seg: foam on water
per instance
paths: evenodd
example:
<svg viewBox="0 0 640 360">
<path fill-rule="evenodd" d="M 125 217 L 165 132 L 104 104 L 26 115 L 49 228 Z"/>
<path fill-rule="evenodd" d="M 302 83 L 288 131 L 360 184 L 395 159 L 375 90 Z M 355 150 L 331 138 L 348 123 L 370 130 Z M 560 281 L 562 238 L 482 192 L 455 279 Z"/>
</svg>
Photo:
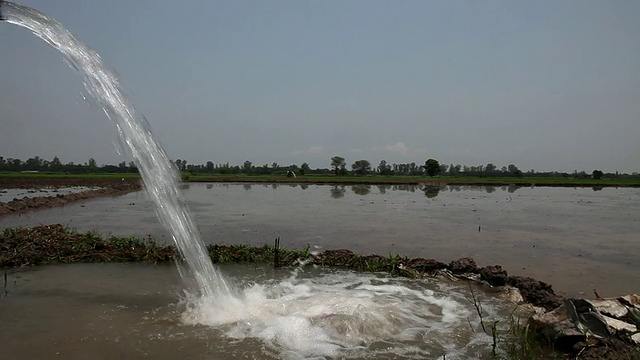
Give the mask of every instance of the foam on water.
<svg viewBox="0 0 640 360">
<path fill-rule="evenodd" d="M 169 230 L 175 243 L 188 266 L 188 275 L 180 267 L 181 273 L 186 280 L 194 280 L 201 294 L 210 298 L 228 295 L 231 291 L 226 281 L 215 269 L 209 258 L 196 226 L 178 190 L 178 175 L 161 146 L 153 138 L 146 119 L 138 113 L 125 95 L 114 72 L 104 66 L 99 55 L 80 41 L 57 21 L 34 9 L 1 0 L 2 14 L 7 22 L 29 29 L 35 35 L 61 52 L 71 67 L 81 74 L 84 80 L 85 87 L 102 108 L 104 112 L 116 125 L 121 139 L 129 148 L 136 162 L 148 193 L 155 204 L 158 217 Z"/>
<path fill-rule="evenodd" d="M 219 298 L 214 302 L 198 296 L 185 296 L 186 311 L 182 315 L 182 320 L 189 325 L 204 325 L 221 329 L 226 336 L 240 341 L 252 338 L 259 339 L 285 358 L 296 359 L 335 357 L 360 358 L 392 357 L 411 358 L 441 358 L 445 354 L 447 359 L 484 357 L 490 353 L 491 336 L 470 326 L 470 322 L 478 323 L 473 305 L 469 300 L 469 291 L 467 287 L 435 281 L 421 281 L 385 278 L 374 274 L 359 274 L 345 271 L 321 272 L 312 270 L 309 274 L 301 272 L 283 280 L 272 280 L 246 285 L 238 297 Z M 506 302 L 484 299 L 483 310 L 488 319 L 502 311 L 508 313 Z"/>
</svg>

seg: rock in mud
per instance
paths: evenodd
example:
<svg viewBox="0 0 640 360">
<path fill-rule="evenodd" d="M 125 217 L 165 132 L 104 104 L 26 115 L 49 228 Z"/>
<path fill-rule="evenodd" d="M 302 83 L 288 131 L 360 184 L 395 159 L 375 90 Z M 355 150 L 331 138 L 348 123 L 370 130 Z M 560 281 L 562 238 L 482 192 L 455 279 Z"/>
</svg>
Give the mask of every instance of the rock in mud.
<svg viewBox="0 0 640 360">
<path fill-rule="evenodd" d="M 562 305 L 561 297 L 555 294 L 551 285 L 534 279 L 529 277 L 515 276 L 510 276 L 508 279 L 508 284 L 519 289 L 524 299 L 529 303 L 535 306 L 541 307 L 547 310 L 552 310 Z"/>
<path fill-rule="evenodd" d="M 480 275 L 482 280 L 486 281 L 488 283 L 493 286 L 503 286 L 507 284 L 508 280 L 508 275 L 506 270 L 502 269 L 502 267 L 498 265 L 492 266 L 487 266 L 479 270 Z"/>
<path fill-rule="evenodd" d="M 580 354 L 580 359 L 640 359 L 640 342 L 637 336 L 640 332 L 640 328 L 633 320 L 633 314 L 636 310 L 640 310 L 640 302 L 637 295 L 628 295 L 623 297 L 617 298 L 591 300 L 583 299 L 568 299 L 560 306 L 552 311 L 542 314 L 536 314 L 530 320 L 530 325 L 532 329 L 549 339 L 558 349 L 574 354 Z"/>
<path fill-rule="evenodd" d="M 327 250 L 317 256 L 314 262 L 318 264 L 323 265 L 342 267 L 349 266 L 351 262 L 356 255 L 350 250 L 344 249 L 340 249 L 336 250 Z"/>
<path fill-rule="evenodd" d="M 465 257 L 451 262 L 449 265 L 449 270 L 454 273 L 473 273 L 477 271 L 477 267 L 476 263 L 474 259 L 469 257 Z"/>
<path fill-rule="evenodd" d="M 407 268 L 423 273 L 429 273 L 438 270 L 446 268 L 446 264 L 437 261 L 433 259 L 415 258 L 408 261 L 406 265 Z"/>
</svg>

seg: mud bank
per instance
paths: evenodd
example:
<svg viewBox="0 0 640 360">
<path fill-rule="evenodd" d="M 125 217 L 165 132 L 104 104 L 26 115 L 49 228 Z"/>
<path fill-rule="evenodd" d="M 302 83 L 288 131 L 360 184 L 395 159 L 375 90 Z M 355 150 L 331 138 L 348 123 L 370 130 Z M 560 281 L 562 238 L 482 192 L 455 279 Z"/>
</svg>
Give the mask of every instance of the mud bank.
<svg viewBox="0 0 640 360">
<path fill-rule="evenodd" d="M 358 271 L 380 271 L 403 277 L 416 278 L 438 275 L 464 278 L 483 281 L 493 286 L 509 285 L 520 289 L 522 295 L 528 303 L 550 310 L 560 305 L 562 298 L 555 293 L 550 285 L 528 277 L 510 276 L 499 266 L 478 267 L 472 258 L 464 258 L 445 264 L 433 259 L 411 258 L 401 256 L 359 255 L 345 249 L 327 250 L 321 253 L 310 253 L 308 248 L 301 250 L 292 250 L 265 245 L 260 247 L 245 245 L 208 245 L 207 248 L 213 263 L 270 262 L 277 266 L 290 266 L 301 260 L 309 260 L 309 264 L 350 269 Z M 59 224 L 29 228 L 5 229 L 0 235 L 0 266 L 9 268 L 60 263 L 89 262 L 120 262 L 137 261 L 160 262 L 173 261 L 177 255 L 176 247 L 158 245 L 152 238 L 120 237 L 110 237 L 105 239 L 94 233 L 81 233 L 70 230 Z"/>
<path fill-rule="evenodd" d="M 140 180 L 136 179 L 58 179 L 0 178 L 0 189 L 5 188 L 5 189 L 18 188 L 25 189 L 52 188 L 82 186 L 85 187 L 98 187 L 98 189 L 63 195 L 49 196 L 16 198 L 6 203 L 0 203 L 0 216 L 11 214 L 18 214 L 33 210 L 61 206 L 70 203 L 99 197 L 110 196 L 115 196 L 139 190 L 142 188 Z"/>
</svg>

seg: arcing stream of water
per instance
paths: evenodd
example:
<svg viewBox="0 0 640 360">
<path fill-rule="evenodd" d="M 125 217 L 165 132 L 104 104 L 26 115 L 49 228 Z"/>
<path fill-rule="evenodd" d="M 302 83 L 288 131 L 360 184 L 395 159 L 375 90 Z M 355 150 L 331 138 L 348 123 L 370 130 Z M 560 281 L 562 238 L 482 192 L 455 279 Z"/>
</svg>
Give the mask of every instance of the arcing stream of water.
<svg viewBox="0 0 640 360">
<path fill-rule="evenodd" d="M 217 297 L 230 295 L 230 289 L 225 279 L 214 267 L 209 258 L 194 221 L 178 191 L 178 175 L 161 146 L 153 138 L 146 119 L 137 111 L 124 94 L 116 75 L 103 64 L 100 56 L 80 41 L 57 21 L 34 9 L 9 2 L 1 1 L 0 5 L 2 16 L 7 22 L 29 29 L 35 35 L 61 52 L 70 65 L 83 76 L 85 87 L 100 105 L 106 114 L 116 125 L 122 141 L 127 144 L 137 164 L 149 195 L 156 205 L 158 216 L 170 232 L 191 273 L 190 279 L 195 279 L 202 296 L 213 299 Z"/>
<path fill-rule="evenodd" d="M 262 279 L 263 286 L 249 280 L 243 290 L 232 290 L 227 281 L 212 264 L 192 218 L 178 190 L 178 176 L 164 151 L 151 135 L 147 122 L 134 108 L 125 96 L 114 73 L 105 68 L 99 55 L 87 47 L 56 21 L 33 9 L 0 0 L 0 17 L 8 22 L 31 30 L 35 35 L 60 51 L 71 66 L 83 76 L 86 88 L 116 125 L 123 142 L 127 144 L 135 159 L 150 197 L 156 205 L 158 216 L 170 232 L 188 267 L 187 273 L 181 270 L 182 279 L 197 282 L 197 294 L 186 296 L 186 310 L 181 315 L 181 323 L 212 326 L 223 331 L 226 339 L 260 339 L 268 348 L 268 352 L 255 354 L 256 346 L 249 340 L 246 355 L 255 358 L 314 358 L 337 357 L 364 358 L 426 358 L 475 358 L 489 353 L 491 339 L 487 334 L 474 331 L 469 319 L 474 310 L 459 286 L 455 289 L 442 284 L 436 289 L 423 287 L 424 283 L 385 279 L 372 276 L 341 273 L 300 278 L 299 273 L 280 281 Z M 84 309 L 72 302 L 73 316 L 65 317 L 64 331 L 81 331 L 84 340 L 77 342 L 76 347 L 88 338 L 78 322 L 78 329 L 69 329 L 67 318 L 82 318 L 80 314 L 85 310 L 87 319 L 95 319 L 93 303 L 86 304 L 88 296 L 82 296 L 80 301 Z M 43 294 L 42 305 L 27 308 L 48 310 L 47 292 L 27 292 L 23 300 L 8 298 L 2 307 L 15 309 L 10 313 L 24 312 L 23 301 L 41 301 L 35 294 Z M 14 352 L 23 351 L 22 355 L 34 350 L 20 345 L 32 343 L 14 339 L 10 345 Z M 106 280 L 95 280 L 84 283 L 85 291 L 103 291 L 90 286 Z M 44 343 L 61 331 L 54 331 L 41 339 Z M 70 272 L 60 278 L 80 275 L 70 267 Z M 118 283 L 113 292 L 125 291 L 122 283 Z M 135 349 L 149 337 L 136 340 Z M 40 348 L 39 358 L 47 354 L 45 348 Z M 124 331 L 138 325 L 126 324 Z M 105 339 L 104 331 L 95 337 Z M 168 358 L 175 358 L 180 354 L 170 354 Z M 32 310 L 22 316 L 28 319 Z M 156 358 L 166 358 L 167 354 L 161 354 Z M 0 319 L 9 313 L 0 312 Z M 40 287 L 53 286 L 45 282 Z M 219 337 L 215 343 L 225 343 Z M 132 276 L 129 268 L 125 276 Z M 493 309 L 487 303 L 484 309 Z M 134 291 L 141 285 L 136 282 Z M 80 277 L 89 276 L 85 271 Z"/>
</svg>

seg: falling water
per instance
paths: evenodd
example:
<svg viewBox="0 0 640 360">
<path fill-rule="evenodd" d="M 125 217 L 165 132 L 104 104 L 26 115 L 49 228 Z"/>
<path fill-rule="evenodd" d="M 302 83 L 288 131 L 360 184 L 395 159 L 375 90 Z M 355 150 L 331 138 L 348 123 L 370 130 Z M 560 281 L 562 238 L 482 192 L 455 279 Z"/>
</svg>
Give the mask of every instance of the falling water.
<svg viewBox="0 0 640 360">
<path fill-rule="evenodd" d="M 89 48 L 66 29 L 57 21 L 31 8 L 0 0 L 0 18 L 10 23 L 29 29 L 35 35 L 61 52 L 70 65 L 82 75 L 86 89 L 95 98 L 109 118 L 116 124 L 121 140 L 128 145 L 139 169 L 148 193 L 156 206 L 158 216 L 170 232 L 176 245 L 187 264 L 192 277 L 184 273 L 183 278 L 194 279 L 202 296 L 211 299 L 230 295 L 230 288 L 221 274 L 215 269 L 208 256 L 195 224 L 178 191 L 178 175 L 161 146 L 153 138 L 146 119 L 138 113 L 125 95 L 115 74 L 104 65 L 99 54 Z"/>
</svg>

